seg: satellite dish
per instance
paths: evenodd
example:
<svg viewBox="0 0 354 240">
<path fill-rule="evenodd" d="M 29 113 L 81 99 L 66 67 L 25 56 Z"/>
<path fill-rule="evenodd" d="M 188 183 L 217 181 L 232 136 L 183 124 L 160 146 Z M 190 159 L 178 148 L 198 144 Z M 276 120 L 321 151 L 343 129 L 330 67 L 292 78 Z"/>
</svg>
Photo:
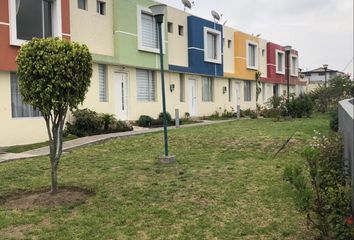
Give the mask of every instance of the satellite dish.
<svg viewBox="0 0 354 240">
<path fill-rule="evenodd" d="M 188 0 L 182 0 L 182 4 L 184 5 L 184 10 L 185 12 L 186 8 L 191 9 L 192 7 L 193 5 L 194 7 L 194 2 L 195 1 L 191 2 Z"/>
<path fill-rule="evenodd" d="M 220 21 L 220 20 L 222 16 L 223 15 L 221 15 L 215 11 L 213 10 L 212 9 L 211 13 L 213 17 L 216 22 Z"/>
</svg>

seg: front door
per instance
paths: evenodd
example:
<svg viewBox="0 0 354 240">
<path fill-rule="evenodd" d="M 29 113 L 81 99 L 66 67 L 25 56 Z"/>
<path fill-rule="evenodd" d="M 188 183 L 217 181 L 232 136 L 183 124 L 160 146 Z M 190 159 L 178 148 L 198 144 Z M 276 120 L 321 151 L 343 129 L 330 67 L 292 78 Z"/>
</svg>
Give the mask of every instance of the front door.
<svg viewBox="0 0 354 240">
<path fill-rule="evenodd" d="M 237 106 L 240 105 L 240 93 L 241 91 L 240 86 L 241 88 L 239 81 L 234 80 L 233 82 L 232 80 L 232 88 L 231 92 L 232 90 L 231 99 L 233 104 L 233 108 L 234 108 L 236 112 L 237 110 Z"/>
<path fill-rule="evenodd" d="M 125 73 L 115 73 L 116 85 L 116 99 L 117 107 L 116 114 L 118 119 L 121 120 L 128 120 L 128 104 L 127 89 L 128 91 L 127 82 L 127 74 Z"/>
<path fill-rule="evenodd" d="M 196 116 L 197 114 L 197 104 L 196 87 L 196 80 L 192 79 L 190 79 L 189 82 L 189 112 L 191 116 Z"/>
</svg>

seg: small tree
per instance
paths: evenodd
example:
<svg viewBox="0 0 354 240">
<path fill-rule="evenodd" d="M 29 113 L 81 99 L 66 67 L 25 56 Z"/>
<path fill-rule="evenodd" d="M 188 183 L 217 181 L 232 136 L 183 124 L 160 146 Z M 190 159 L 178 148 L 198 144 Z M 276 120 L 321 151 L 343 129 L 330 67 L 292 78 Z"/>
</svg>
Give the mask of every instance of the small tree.
<svg viewBox="0 0 354 240">
<path fill-rule="evenodd" d="M 54 194 L 58 192 L 57 177 L 57 169 L 62 152 L 63 142 L 63 129 L 68 110 L 73 110 L 84 101 L 90 83 L 90 79 L 92 75 L 92 58 L 87 46 L 65 40 L 61 40 L 57 38 L 39 39 L 34 39 L 21 47 L 17 60 L 20 92 L 22 94 L 24 102 L 31 105 L 35 108 L 40 110 L 45 120 L 49 139 L 51 170 L 51 193 Z"/>
<path fill-rule="evenodd" d="M 258 110 L 259 106 L 258 103 L 259 95 L 260 95 L 262 91 L 261 84 L 261 73 L 260 71 L 256 71 L 255 75 L 256 85 L 256 112 L 258 115 Z M 264 89 L 263 90 L 264 92 Z"/>
</svg>

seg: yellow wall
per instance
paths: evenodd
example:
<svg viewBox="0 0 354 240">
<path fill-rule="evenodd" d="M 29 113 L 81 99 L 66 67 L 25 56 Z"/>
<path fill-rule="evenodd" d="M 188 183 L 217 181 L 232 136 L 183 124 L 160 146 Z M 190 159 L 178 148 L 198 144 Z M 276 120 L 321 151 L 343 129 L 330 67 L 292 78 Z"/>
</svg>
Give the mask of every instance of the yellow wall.
<svg viewBox="0 0 354 240">
<path fill-rule="evenodd" d="M 167 21 L 173 23 L 173 33 L 168 33 L 168 56 L 169 64 L 174 65 L 188 67 L 188 29 L 187 18 L 189 14 L 187 13 L 171 7 L 167 7 Z M 178 32 L 178 26 L 180 25 L 184 27 L 184 33 L 181 37 Z"/>
<path fill-rule="evenodd" d="M 45 121 L 42 117 L 30 118 L 12 118 L 11 107 L 11 95 L 10 76 L 10 72 L 0 72 L 0 138 L 0 147 L 6 146 L 26 144 L 35 142 L 39 142 L 47 140 L 48 138 L 45 125 Z"/>
<path fill-rule="evenodd" d="M 246 47 L 247 41 L 250 41 L 259 44 L 259 38 L 247 34 L 242 32 L 237 31 L 234 33 L 235 45 L 234 53 L 235 61 L 235 71 L 230 73 L 225 73 L 225 76 L 244 80 L 255 80 L 255 76 L 256 70 L 251 69 L 247 68 L 247 52 Z M 259 50 L 259 45 L 258 48 Z"/>
<path fill-rule="evenodd" d="M 224 72 L 227 73 L 231 73 L 231 74 L 235 72 L 235 60 L 234 62 L 235 47 L 234 34 L 235 30 L 231 28 L 224 26 L 224 40 L 225 38 L 224 47 Z M 229 49 L 228 45 L 228 41 L 231 40 L 231 46 Z"/>
<path fill-rule="evenodd" d="M 113 23 L 113 9 L 112 0 L 106 0 L 106 15 L 101 15 L 96 12 L 96 8 L 97 0 L 87 0 L 87 10 L 82 10 L 77 7 L 77 1 L 71 0 L 70 3 L 70 16 L 71 38 L 74 41 L 79 42 L 85 44 L 89 47 L 91 53 L 113 56 L 114 54 L 114 46 Z"/>
</svg>

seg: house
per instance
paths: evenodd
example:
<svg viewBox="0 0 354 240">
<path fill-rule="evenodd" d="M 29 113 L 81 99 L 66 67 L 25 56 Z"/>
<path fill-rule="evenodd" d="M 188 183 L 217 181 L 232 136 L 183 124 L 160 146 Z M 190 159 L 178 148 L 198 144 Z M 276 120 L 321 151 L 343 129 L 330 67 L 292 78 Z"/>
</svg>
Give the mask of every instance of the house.
<svg viewBox="0 0 354 240">
<path fill-rule="evenodd" d="M 309 92 L 315 89 L 320 85 L 326 84 L 325 83 L 325 81 L 328 81 L 333 78 L 337 76 L 344 76 L 345 74 L 346 73 L 337 70 L 327 69 L 323 68 L 325 67 L 321 67 L 310 71 L 304 71 L 300 73 L 303 75 L 304 79 L 307 83 L 308 92 Z"/>
<path fill-rule="evenodd" d="M 0 0 L 0 146 L 32 143 L 47 140 L 47 135 L 44 121 L 40 116 L 40 112 L 23 103 L 18 89 L 15 60 L 20 45 L 34 37 L 59 37 L 85 44 L 89 47 L 93 58 L 93 73 L 90 87 L 85 100 L 79 108 L 88 108 L 99 112 L 113 114 L 121 120 L 136 120 L 141 115 L 149 115 L 156 118 L 162 108 L 159 53 L 156 24 L 149 7 L 157 3 L 150 0 L 56 0 L 51 1 L 39 0 Z M 202 116 L 233 109 L 239 106 L 243 109 L 256 108 L 256 88 L 255 73 L 261 71 L 262 91 L 258 104 L 264 104 L 271 96 L 282 94 L 286 91 L 286 79 L 290 70 L 291 91 L 298 93 L 300 84 L 297 77 L 298 55 L 297 50 L 292 50 L 289 56 L 284 55 L 284 47 L 260 38 L 171 7 L 167 7 L 163 30 L 163 44 L 167 107 L 167 111 L 173 115 L 176 108 L 181 114 L 188 113 L 192 116 Z M 291 57 L 289 65 L 287 57 Z M 69 114 L 68 121 L 72 120 Z"/>
</svg>

